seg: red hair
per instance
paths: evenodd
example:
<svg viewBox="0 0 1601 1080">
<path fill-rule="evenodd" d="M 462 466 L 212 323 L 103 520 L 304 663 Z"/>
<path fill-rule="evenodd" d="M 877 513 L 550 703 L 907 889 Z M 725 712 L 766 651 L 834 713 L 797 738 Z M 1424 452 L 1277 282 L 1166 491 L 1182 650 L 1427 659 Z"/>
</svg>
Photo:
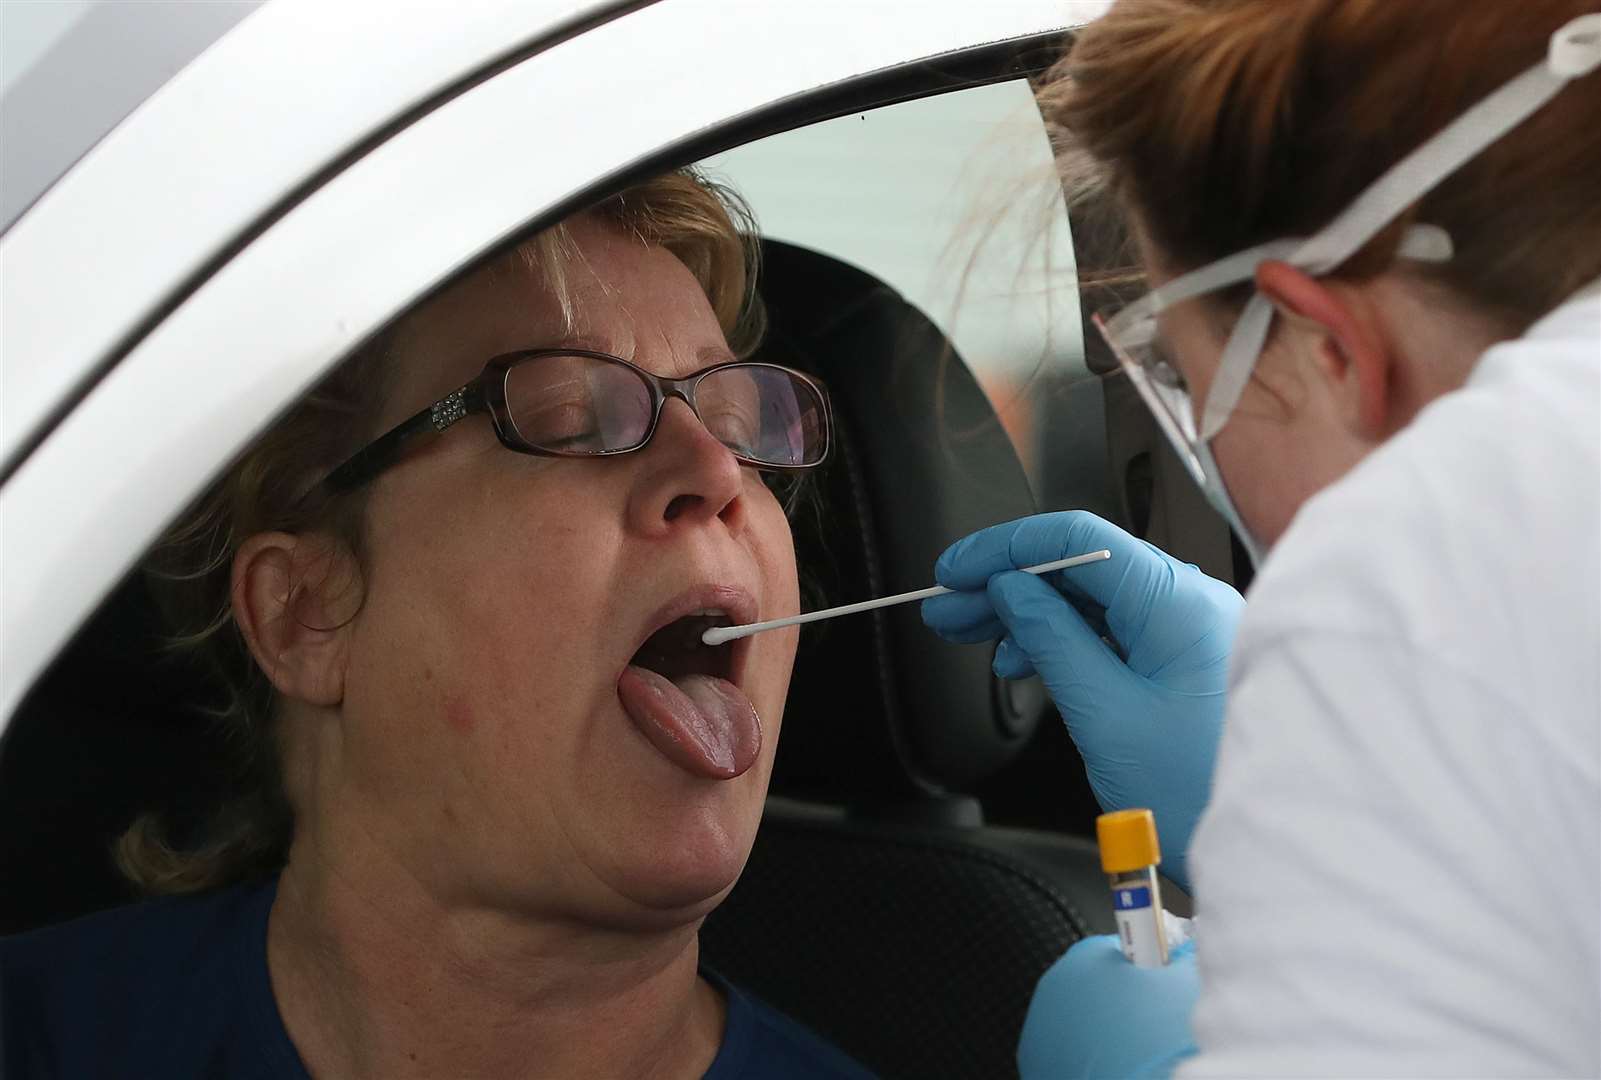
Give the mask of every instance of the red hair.
<svg viewBox="0 0 1601 1080">
<path fill-rule="evenodd" d="M 1040 109 L 1062 145 L 1092 160 L 1095 172 L 1175 271 L 1189 270 L 1262 241 L 1315 234 L 1385 170 L 1488 94 L 1544 58 L 1552 32 L 1580 14 L 1599 10 L 1593 0 L 1121 0 L 1107 15 L 1085 28 L 1039 90 Z M 1456 243 L 1451 262 L 1418 270 L 1517 333 L 1601 272 L 1601 71 L 1567 85 L 1554 99 L 1439 185 L 1335 272 L 1356 279 L 1387 268 L 1404 224 L 1421 221 L 1443 227 Z"/>
</svg>

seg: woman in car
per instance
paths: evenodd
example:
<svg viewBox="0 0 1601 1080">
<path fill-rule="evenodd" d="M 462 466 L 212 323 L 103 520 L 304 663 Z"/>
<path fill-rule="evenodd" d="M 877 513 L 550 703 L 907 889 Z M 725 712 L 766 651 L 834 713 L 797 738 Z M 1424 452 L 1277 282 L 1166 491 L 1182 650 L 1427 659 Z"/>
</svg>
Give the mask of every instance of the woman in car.
<svg viewBox="0 0 1601 1080">
<path fill-rule="evenodd" d="M 769 482 L 812 468 L 828 453 L 829 411 L 822 387 L 798 371 L 744 362 L 759 330 L 749 223 L 729 196 L 691 173 L 674 173 L 635 186 L 458 280 L 406 316 L 260 439 L 177 528 L 160 561 L 169 601 L 193 644 L 210 652 L 236 693 L 227 715 L 256 765 L 250 784 L 207 833 L 174 848 L 144 823 L 123 839 L 120 860 L 135 881 L 170 897 L 9 940 L 0 949 L 8 1076 L 691 1077 L 866 1075 L 846 1056 L 698 966 L 697 929 L 739 877 L 760 818 L 797 641 L 789 630 L 711 649 L 698 641 L 703 627 L 796 612 L 796 562 L 784 508 Z"/>
<path fill-rule="evenodd" d="M 959 641 L 1001 637 L 997 670 L 1046 678 L 1105 805 L 1154 807 L 1168 866 L 1195 886 L 1199 964 L 1187 948 L 1164 970 L 1134 969 L 1107 938 L 1079 944 L 1039 984 L 1018 1056 L 1025 1075 L 1601 1076 L 1601 446 L 1601 13 L 1593 0 L 1462 3 L 1458 0 L 1124 0 L 1082 33 L 1041 94 L 1042 111 L 1061 136 L 1070 191 L 1098 181 L 1127 213 L 1152 294 L 1097 322 L 1179 454 L 1263 565 L 1244 616 L 1238 595 L 1087 514 L 1039 517 L 978 533 L 941 557 L 938 580 L 968 593 L 927 602 L 927 621 Z M 1104 546 L 1115 558 L 1048 583 L 1010 569 Z"/>
</svg>

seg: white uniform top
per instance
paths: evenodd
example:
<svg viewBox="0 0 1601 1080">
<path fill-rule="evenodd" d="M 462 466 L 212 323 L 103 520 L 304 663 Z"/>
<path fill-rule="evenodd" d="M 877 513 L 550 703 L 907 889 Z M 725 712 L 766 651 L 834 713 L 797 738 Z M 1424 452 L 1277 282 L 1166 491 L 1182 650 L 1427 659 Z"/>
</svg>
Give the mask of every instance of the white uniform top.
<svg viewBox="0 0 1601 1080">
<path fill-rule="evenodd" d="M 1590 288 L 1515 340 L 1487 350 L 1465 387 L 1430 404 L 1412 424 L 1301 509 L 1252 588 L 1233 658 L 1226 725 L 1209 805 L 1189 859 L 1200 911 L 1196 929 L 1202 989 L 1193 1024 L 1200 1050 L 1179 1076 L 1601 1076 L 1601 491 L 1601 291 Z"/>
</svg>

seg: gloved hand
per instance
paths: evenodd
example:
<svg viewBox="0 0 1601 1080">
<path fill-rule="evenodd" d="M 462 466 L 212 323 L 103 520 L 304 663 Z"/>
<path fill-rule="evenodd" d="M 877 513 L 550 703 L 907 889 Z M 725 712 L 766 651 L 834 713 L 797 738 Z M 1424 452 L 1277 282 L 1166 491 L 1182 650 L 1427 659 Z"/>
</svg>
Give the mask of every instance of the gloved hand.
<svg viewBox="0 0 1601 1080">
<path fill-rule="evenodd" d="M 1196 1052 L 1189 1020 L 1200 991 L 1193 942 L 1175 947 L 1165 968 L 1138 968 L 1125 959 L 1115 935 L 1084 938 L 1047 970 L 1035 989 L 1019 1042 L 1018 1063 L 1022 1080 L 1065 1080 L 1072 1077 L 1119 1078 L 1169 1077 L 1181 1060 Z"/>
<path fill-rule="evenodd" d="M 948 641 L 968 643 L 1000 638 L 993 669 L 1003 679 L 1041 675 L 1085 761 L 1091 786 L 1103 810 L 1148 807 L 1154 812 L 1164 859 L 1163 871 L 1188 890 L 1186 856 L 1194 826 L 1206 804 L 1223 718 L 1227 666 L 1244 601 L 1234 589 L 1087 512 L 1074 511 L 1034 516 L 981 530 L 951 545 L 935 564 L 936 581 L 958 591 L 923 602 L 924 622 Z M 1015 569 L 1106 548 L 1111 559 L 1037 577 Z"/>
</svg>

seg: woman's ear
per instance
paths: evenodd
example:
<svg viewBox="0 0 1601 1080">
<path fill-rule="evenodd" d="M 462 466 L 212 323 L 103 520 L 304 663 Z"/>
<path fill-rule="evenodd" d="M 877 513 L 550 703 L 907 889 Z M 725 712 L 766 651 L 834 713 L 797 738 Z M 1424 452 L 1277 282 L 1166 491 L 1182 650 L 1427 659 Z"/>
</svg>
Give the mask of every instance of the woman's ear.
<svg viewBox="0 0 1601 1080">
<path fill-rule="evenodd" d="M 282 696 L 321 706 L 334 706 L 343 700 L 350 625 L 360 605 L 362 582 L 354 557 L 343 544 L 324 536 L 298 536 L 286 533 L 261 533 L 246 539 L 235 556 L 232 569 L 231 600 L 234 617 L 259 667 Z"/>
<path fill-rule="evenodd" d="M 1322 379 L 1343 423 L 1350 432 L 1365 441 L 1377 442 L 1405 423 L 1397 396 L 1397 357 L 1381 331 L 1380 325 L 1359 301 L 1285 263 L 1272 261 L 1263 263 L 1257 270 L 1256 288 L 1283 313 L 1313 327 L 1322 336 L 1315 351 L 1316 376 Z"/>
</svg>

